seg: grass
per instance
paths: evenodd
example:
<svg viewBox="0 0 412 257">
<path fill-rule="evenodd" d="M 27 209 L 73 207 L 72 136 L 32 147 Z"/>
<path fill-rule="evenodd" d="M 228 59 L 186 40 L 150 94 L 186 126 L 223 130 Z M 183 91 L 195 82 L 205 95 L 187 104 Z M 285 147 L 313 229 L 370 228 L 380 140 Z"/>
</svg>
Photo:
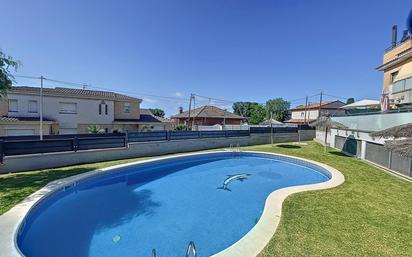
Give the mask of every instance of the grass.
<svg viewBox="0 0 412 257">
<path fill-rule="evenodd" d="M 412 256 L 412 183 L 393 176 L 363 161 L 347 156 L 335 151 L 323 155 L 323 147 L 317 143 L 311 142 L 306 145 L 297 146 L 288 144 L 253 146 L 244 149 L 280 153 L 297 156 L 325 163 L 340 170 L 345 176 L 346 182 L 339 187 L 327 190 L 300 193 L 291 196 L 284 202 L 281 222 L 275 235 L 259 257 L 274 256 L 393 256 L 399 257 Z M 74 175 L 95 169 L 142 159 L 135 159 L 89 164 L 0 176 L 0 214 L 5 212 L 20 201 L 49 182 L 58 179 Z"/>
</svg>

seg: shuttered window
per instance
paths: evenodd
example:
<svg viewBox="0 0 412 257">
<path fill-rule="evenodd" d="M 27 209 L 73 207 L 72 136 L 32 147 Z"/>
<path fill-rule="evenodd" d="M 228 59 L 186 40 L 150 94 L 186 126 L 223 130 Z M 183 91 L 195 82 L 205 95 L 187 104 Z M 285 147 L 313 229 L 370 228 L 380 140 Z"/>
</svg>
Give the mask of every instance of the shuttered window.
<svg viewBox="0 0 412 257">
<path fill-rule="evenodd" d="M 77 105 L 76 103 L 60 102 L 60 113 L 65 114 L 77 114 Z"/>
<path fill-rule="evenodd" d="M 38 104 L 36 100 L 29 100 L 28 105 L 28 112 L 31 113 L 37 113 L 38 111 Z"/>
<path fill-rule="evenodd" d="M 9 107 L 8 111 L 11 112 L 18 112 L 18 101 L 15 99 L 9 99 L 8 102 Z"/>
<path fill-rule="evenodd" d="M 130 103 L 129 102 L 125 102 L 123 108 L 124 113 L 130 113 Z"/>
</svg>

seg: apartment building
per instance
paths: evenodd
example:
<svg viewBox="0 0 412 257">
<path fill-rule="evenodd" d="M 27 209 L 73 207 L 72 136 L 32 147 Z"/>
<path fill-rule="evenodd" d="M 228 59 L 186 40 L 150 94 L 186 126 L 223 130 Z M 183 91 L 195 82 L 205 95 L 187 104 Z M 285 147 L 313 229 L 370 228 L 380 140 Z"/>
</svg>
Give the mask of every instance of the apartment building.
<svg viewBox="0 0 412 257">
<path fill-rule="evenodd" d="M 382 91 L 387 93 L 392 107 L 412 106 L 412 38 L 408 30 L 404 30 L 400 41 L 397 40 L 397 26 L 395 25 L 392 29 L 392 42 L 390 47 L 385 52 L 383 56 L 383 63 L 378 67 L 376 69 L 383 72 L 383 89 Z"/>
<path fill-rule="evenodd" d="M 160 130 L 162 122 L 152 115 L 148 113 L 141 114 L 140 104 L 142 100 L 137 98 L 113 92 L 57 87 L 55 88 L 43 88 L 43 134 L 65 134 L 88 133 L 88 128 L 92 125 L 97 126 L 101 132 L 139 131 L 147 127 L 151 128 L 155 126 Z M 35 87 L 15 86 L 8 92 L 7 98 L 2 100 L 0 104 L 0 136 L 23 135 L 38 135 L 40 128 L 39 124 L 40 116 L 40 88 Z"/>
</svg>

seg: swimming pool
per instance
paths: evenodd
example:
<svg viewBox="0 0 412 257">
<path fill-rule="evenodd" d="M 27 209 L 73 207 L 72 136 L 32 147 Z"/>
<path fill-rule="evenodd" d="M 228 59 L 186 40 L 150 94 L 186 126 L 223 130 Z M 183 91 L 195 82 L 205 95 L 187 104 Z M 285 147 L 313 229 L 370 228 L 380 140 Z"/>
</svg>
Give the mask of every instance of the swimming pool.
<svg viewBox="0 0 412 257">
<path fill-rule="evenodd" d="M 269 154 L 246 152 L 239 153 L 225 152 L 199 154 L 165 159 L 118 168 L 99 176 L 84 179 L 51 194 L 39 201 L 25 217 L 17 236 L 17 244 L 21 252 L 27 257 L 104 256 L 151 256 L 152 249 L 156 249 L 157 256 L 183 256 L 190 241 L 195 242 L 198 256 L 209 256 L 224 250 L 238 241 L 254 227 L 262 215 L 267 197 L 276 190 L 293 186 L 322 183 L 331 179 L 331 173 L 324 168 L 309 162 L 287 157 Z"/>
</svg>

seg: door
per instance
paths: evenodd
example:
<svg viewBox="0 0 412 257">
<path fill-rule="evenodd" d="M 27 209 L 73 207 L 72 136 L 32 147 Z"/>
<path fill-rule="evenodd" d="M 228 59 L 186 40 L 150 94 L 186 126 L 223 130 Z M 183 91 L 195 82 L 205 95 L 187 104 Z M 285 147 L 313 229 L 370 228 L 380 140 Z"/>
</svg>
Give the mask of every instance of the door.
<svg viewBox="0 0 412 257">
<path fill-rule="evenodd" d="M 6 135 L 9 136 L 16 136 L 31 135 L 35 135 L 35 130 L 33 129 L 6 129 Z"/>
</svg>

